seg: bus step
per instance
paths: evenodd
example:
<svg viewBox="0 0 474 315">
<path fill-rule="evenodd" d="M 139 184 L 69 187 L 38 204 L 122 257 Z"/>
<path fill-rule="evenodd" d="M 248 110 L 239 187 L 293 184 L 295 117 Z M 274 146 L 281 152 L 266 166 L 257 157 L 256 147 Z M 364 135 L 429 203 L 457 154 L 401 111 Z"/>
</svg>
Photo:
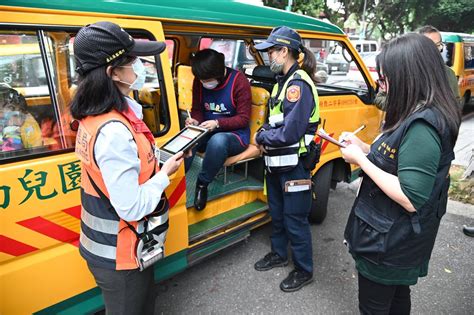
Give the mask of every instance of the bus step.
<svg viewBox="0 0 474 315">
<path fill-rule="evenodd" d="M 197 244 L 189 249 L 187 254 L 188 266 L 191 266 L 196 264 L 202 260 L 218 252 L 223 249 L 231 246 L 247 239 L 250 235 L 250 230 L 267 222 L 270 220 L 270 216 L 268 212 L 266 213 L 262 213 L 257 216 L 255 220 L 251 220 L 235 228 L 229 232 L 217 235 L 198 244 Z"/>
<path fill-rule="evenodd" d="M 191 245 L 200 241 L 225 228 L 227 229 L 236 226 L 250 218 L 263 212 L 268 211 L 268 205 L 260 200 L 257 200 L 244 205 L 216 216 L 191 225 L 188 229 L 189 235 L 189 244 Z"/>
</svg>

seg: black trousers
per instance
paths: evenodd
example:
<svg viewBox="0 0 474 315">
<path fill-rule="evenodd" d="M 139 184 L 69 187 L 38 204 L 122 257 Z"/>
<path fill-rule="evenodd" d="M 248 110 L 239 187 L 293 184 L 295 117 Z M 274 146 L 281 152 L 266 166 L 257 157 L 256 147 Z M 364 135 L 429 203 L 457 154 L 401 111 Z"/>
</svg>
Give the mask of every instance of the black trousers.
<svg viewBox="0 0 474 315">
<path fill-rule="evenodd" d="M 153 314 L 155 306 L 156 293 L 154 289 L 154 270 L 153 265 L 141 272 L 137 269 L 131 270 L 111 270 L 98 267 L 88 264 L 89 269 L 93 275 L 97 284 L 101 289 L 105 305 L 106 314 L 124 314 L 128 315 L 134 314 L 138 315 L 147 314 Z"/>
<path fill-rule="evenodd" d="M 406 285 L 385 285 L 374 282 L 366 278 L 359 273 L 358 279 L 359 295 L 359 309 L 361 314 L 375 314 L 379 315 L 386 314 L 395 315 L 410 314 L 411 306 L 410 288 Z"/>
</svg>

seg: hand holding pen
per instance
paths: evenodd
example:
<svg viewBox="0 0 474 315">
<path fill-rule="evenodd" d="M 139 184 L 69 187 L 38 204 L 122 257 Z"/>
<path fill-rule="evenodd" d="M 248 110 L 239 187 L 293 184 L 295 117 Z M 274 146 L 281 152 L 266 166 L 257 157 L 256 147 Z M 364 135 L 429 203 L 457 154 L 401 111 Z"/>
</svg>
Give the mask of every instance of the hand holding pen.
<svg viewBox="0 0 474 315">
<path fill-rule="evenodd" d="M 187 109 L 186 111 L 188 116 L 185 121 L 185 124 L 186 126 L 191 125 L 199 125 L 199 122 L 195 119 L 192 118 L 189 110 Z"/>
<path fill-rule="evenodd" d="M 368 153 L 370 149 L 370 145 L 369 145 L 365 143 L 356 136 L 356 134 L 362 130 L 367 126 L 363 125 L 352 132 L 342 132 L 339 138 L 339 141 L 343 143 L 347 146 L 353 144 L 359 147 L 366 154 Z"/>
</svg>

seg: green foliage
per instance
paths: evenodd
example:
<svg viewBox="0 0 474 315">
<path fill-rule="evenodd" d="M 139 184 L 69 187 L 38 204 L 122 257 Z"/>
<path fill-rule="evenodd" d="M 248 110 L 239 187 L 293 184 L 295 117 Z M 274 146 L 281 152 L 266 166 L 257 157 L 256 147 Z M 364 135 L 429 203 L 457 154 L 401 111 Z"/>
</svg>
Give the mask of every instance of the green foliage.
<svg viewBox="0 0 474 315">
<path fill-rule="evenodd" d="M 435 26 L 442 31 L 447 31 L 471 33 L 474 33 L 474 5 L 472 0 L 459 0 L 455 1 L 449 0 L 441 0 L 436 8 L 425 17 L 425 24 L 430 24 Z"/>
<path fill-rule="evenodd" d="M 474 6 L 472 0 L 366 0 L 366 5 L 367 37 L 380 32 L 381 37 L 385 40 L 415 29 L 423 25 L 430 24 L 443 31 L 464 32 L 470 33 L 474 31 Z M 335 11 L 327 6 L 327 0 L 293 0 L 292 11 L 309 16 L 318 17 L 324 16 L 341 28 L 353 13 L 359 21 L 363 19 L 364 0 L 338 0 L 339 6 Z M 265 5 L 283 9 L 288 5 L 288 0 L 264 0 Z"/>
</svg>

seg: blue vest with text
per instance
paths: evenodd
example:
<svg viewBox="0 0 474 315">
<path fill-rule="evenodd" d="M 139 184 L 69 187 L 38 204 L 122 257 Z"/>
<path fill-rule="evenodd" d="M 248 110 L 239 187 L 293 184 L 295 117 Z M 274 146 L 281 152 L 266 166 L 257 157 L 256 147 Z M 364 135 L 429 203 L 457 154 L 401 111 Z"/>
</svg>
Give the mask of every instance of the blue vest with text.
<svg viewBox="0 0 474 315">
<path fill-rule="evenodd" d="M 201 95 L 202 97 L 201 101 L 204 107 L 204 120 L 214 120 L 222 118 L 227 118 L 235 116 L 237 112 L 233 97 L 234 84 L 239 71 L 227 68 L 227 70 L 231 70 L 224 84 L 212 90 L 206 89 L 201 86 Z M 243 128 L 231 131 L 233 133 L 239 138 L 242 145 L 247 146 L 250 140 L 250 128 L 248 127 Z"/>
</svg>

